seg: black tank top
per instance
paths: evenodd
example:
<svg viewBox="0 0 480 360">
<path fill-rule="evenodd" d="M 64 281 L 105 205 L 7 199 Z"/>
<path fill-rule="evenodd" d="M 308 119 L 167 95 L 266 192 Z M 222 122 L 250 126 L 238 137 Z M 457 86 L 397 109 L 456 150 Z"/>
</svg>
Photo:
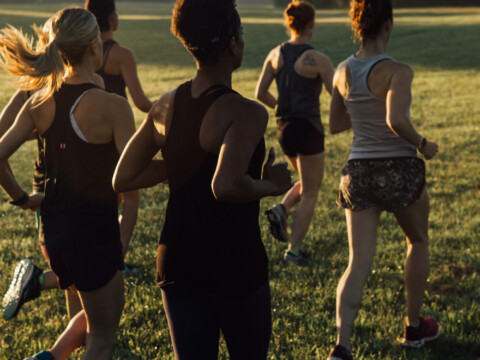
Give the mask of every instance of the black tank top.
<svg viewBox="0 0 480 360">
<path fill-rule="evenodd" d="M 285 120 L 291 117 L 304 118 L 309 120 L 313 126 L 323 133 L 323 127 L 320 118 L 320 105 L 319 98 L 322 88 L 322 80 L 320 76 L 316 78 L 309 78 L 299 75 L 294 68 L 294 64 L 304 52 L 314 48 L 307 44 L 296 44 L 284 43 L 281 47 L 281 53 L 283 57 L 284 63 L 283 67 L 279 70 L 275 76 L 278 92 L 278 104 L 275 110 L 276 117 Z"/>
<path fill-rule="evenodd" d="M 45 133 L 41 135 L 45 151 L 46 179 L 45 188 L 45 196 L 41 210 L 40 240 L 47 246 L 54 248 L 67 248 L 87 246 L 110 242 L 119 241 L 119 233 L 117 201 L 117 196 L 112 187 L 111 183 L 113 174 L 119 155 L 113 140 L 106 144 L 91 144 L 81 139 L 72 127 L 71 112 L 77 100 L 87 91 L 97 88 L 94 84 L 87 84 L 73 85 L 63 84 L 60 90 L 54 93 L 55 107 L 55 116 L 51 125 Z"/>
<path fill-rule="evenodd" d="M 33 185 L 33 191 L 37 193 L 44 193 L 45 189 L 45 176 L 46 170 L 45 165 L 44 154 L 43 143 L 39 135 L 36 132 L 37 150 L 38 148 L 37 154 L 37 158 L 35 162 L 34 168 Z"/>
<path fill-rule="evenodd" d="M 112 46 L 117 43 L 112 39 L 111 39 L 104 42 L 103 45 L 104 58 L 102 66 L 96 73 L 100 75 L 104 79 L 105 85 L 105 90 L 109 92 L 117 94 L 125 98 L 127 98 L 125 89 L 126 85 L 124 80 L 121 74 L 115 75 L 106 73 L 105 68 Z"/>
<path fill-rule="evenodd" d="M 167 140 L 162 152 L 167 165 L 167 170 L 170 193 L 165 220 L 158 249 L 157 268 L 157 281 L 160 287 L 175 283 L 185 283 L 208 292 L 228 296 L 240 296 L 249 294 L 268 280 L 267 257 L 262 241 L 258 222 L 259 210 L 259 201 L 244 203 L 229 203 L 216 201 L 212 191 L 211 184 L 218 160 L 218 154 L 209 153 L 202 149 L 199 138 L 200 130 L 203 118 L 212 103 L 222 95 L 234 91 L 222 85 L 218 85 L 206 90 L 197 99 L 191 98 L 191 80 L 178 88 L 175 96 L 173 117 Z M 259 179 L 265 154 L 265 144 L 263 138 L 254 151 L 248 171 L 252 178 Z"/>
</svg>

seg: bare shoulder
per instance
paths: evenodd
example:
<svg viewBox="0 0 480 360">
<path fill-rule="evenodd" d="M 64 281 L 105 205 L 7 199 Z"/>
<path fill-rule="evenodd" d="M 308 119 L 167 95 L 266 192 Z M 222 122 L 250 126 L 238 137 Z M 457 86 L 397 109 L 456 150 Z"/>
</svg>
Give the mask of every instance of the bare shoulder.
<svg viewBox="0 0 480 360">
<path fill-rule="evenodd" d="M 270 64 L 275 71 L 280 67 L 283 65 L 283 59 L 281 55 L 281 45 L 278 45 L 278 46 L 271 50 L 267 57 L 266 62 Z"/>
<path fill-rule="evenodd" d="M 305 53 L 311 54 L 318 62 L 322 63 L 326 63 L 331 64 L 331 61 L 329 57 L 325 54 L 319 51 L 312 49 L 311 50 L 307 50 Z"/>
<path fill-rule="evenodd" d="M 236 93 L 231 93 L 223 96 L 217 100 L 219 108 L 221 109 L 222 113 L 226 115 L 225 118 L 229 118 L 233 122 L 239 121 L 246 126 L 254 128 L 264 129 L 268 122 L 268 113 L 264 106 L 257 102 L 246 98 Z"/>
<path fill-rule="evenodd" d="M 267 60 L 272 61 L 278 61 L 279 55 L 280 57 L 281 49 L 281 45 L 278 45 L 270 51 L 267 57 Z"/>
<path fill-rule="evenodd" d="M 117 43 L 112 47 L 112 51 L 114 51 L 116 56 L 117 56 L 122 59 L 134 59 L 135 57 L 134 53 L 132 50 Z"/>
<path fill-rule="evenodd" d="M 348 66 L 348 62 L 349 61 L 345 60 L 341 62 L 340 62 L 336 69 L 333 82 L 334 82 L 334 86 L 338 86 L 340 84 L 345 82 Z"/>
<path fill-rule="evenodd" d="M 103 89 L 105 89 L 105 84 L 104 80 L 99 74 L 95 73 L 94 74 L 94 84 Z"/>
<path fill-rule="evenodd" d="M 414 72 L 413 68 L 409 65 L 405 63 L 396 61 L 395 60 L 391 60 L 392 65 L 392 70 L 395 76 L 404 77 L 407 79 L 411 80 L 414 76 Z"/>
<path fill-rule="evenodd" d="M 168 112 L 173 109 L 175 96 L 177 89 L 177 87 L 165 93 L 157 100 L 153 104 L 149 114 L 154 121 L 160 123 L 165 124 Z"/>
<path fill-rule="evenodd" d="M 127 110 L 131 112 L 131 108 L 129 104 L 127 99 L 114 93 L 107 92 L 103 89 L 94 89 L 85 96 L 91 106 L 94 107 L 96 112 L 103 113 L 114 113 L 123 112 Z"/>
</svg>

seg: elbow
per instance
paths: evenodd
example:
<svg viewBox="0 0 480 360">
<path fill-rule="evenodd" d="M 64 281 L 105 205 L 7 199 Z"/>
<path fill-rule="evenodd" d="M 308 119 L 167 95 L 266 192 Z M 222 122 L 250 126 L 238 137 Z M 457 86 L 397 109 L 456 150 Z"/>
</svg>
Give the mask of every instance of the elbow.
<svg viewBox="0 0 480 360">
<path fill-rule="evenodd" d="M 140 110 L 145 113 L 147 113 L 151 110 L 152 104 L 149 99 L 144 96 L 140 97 L 142 98 L 134 98 L 133 100 L 136 107 Z"/>
<path fill-rule="evenodd" d="M 392 117 L 387 119 L 387 124 L 392 131 L 396 134 L 400 134 L 398 133 L 401 132 L 402 126 L 401 120 L 400 122 L 398 118 Z"/>
<path fill-rule="evenodd" d="M 224 202 L 229 202 L 234 201 L 236 193 L 238 193 L 237 188 L 233 182 L 225 181 L 214 179 L 212 182 L 212 191 L 214 196 L 217 201 Z"/>
<path fill-rule="evenodd" d="M 123 181 L 115 174 L 112 180 L 112 184 L 114 191 L 118 193 L 122 193 L 128 190 L 126 186 L 126 183 Z"/>
</svg>

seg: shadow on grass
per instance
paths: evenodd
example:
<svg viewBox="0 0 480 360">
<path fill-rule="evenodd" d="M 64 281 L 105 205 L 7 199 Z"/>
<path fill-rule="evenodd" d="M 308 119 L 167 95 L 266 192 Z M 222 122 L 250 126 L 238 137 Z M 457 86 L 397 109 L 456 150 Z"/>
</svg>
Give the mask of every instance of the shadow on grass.
<svg viewBox="0 0 480 360">
<path fill-rule="evenodd" d="M 440 337 L 431 343 L 429 343 L 420 349 L 414 349 L 406 348 L 404 352 L 405 354 L 405 358 L 412 359 L 423 359 L 427 360 L 448 359 L 478 360 L 480 353 L 480 344 L 475 342 L 467 342 L 451 337 L 447 337 L 441 334 Z"/>
</svg>

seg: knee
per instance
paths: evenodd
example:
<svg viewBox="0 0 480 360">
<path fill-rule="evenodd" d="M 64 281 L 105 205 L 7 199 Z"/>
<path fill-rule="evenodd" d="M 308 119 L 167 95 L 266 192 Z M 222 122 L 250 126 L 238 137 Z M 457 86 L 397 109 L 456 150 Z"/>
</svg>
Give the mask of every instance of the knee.
<svg viewBox="0 0 480 360">
<path fill-rule="evenodd" d="M 423 247 L 428 246 L 429 242 L 428 233 L 428 231 L 421 231 L 416 234 L 412 236 L 408 236 L 407 239 L 408 246 L 413 248 L 418 247 Z"/>
</svg>

